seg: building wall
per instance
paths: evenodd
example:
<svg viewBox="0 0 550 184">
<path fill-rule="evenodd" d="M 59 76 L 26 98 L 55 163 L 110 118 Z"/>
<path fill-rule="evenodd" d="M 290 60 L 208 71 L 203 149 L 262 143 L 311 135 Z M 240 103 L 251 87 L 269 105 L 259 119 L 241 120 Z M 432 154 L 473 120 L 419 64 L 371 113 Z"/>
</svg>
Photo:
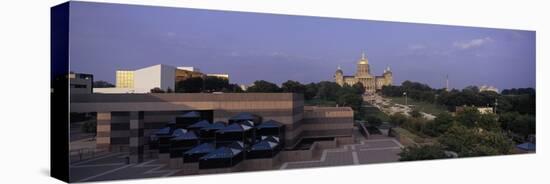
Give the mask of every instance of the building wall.
<svg viewBox="0 0 550 184">
<path fill-rule="evenodd" d="M 116 73 L 116 85 L 115 83 L 116 88 L 134 88 L 134 71 L 122 70 L 117 70 Z"/>
<path fill-rule="evenodd" d="M 144 68 L 134 71 L 134 87 L 138 89 L 147 89 L 160 88 L 166 91 L 169 88 L 174 90 L 175 78 L 175 67 L 164 65 L 155 65 L 150 67 Z"/>
<path fill-rule="evenodd" d="M 92 93 L 93 83 L 93 75 L 89 74 L 71 73 L 69 75 L 69 79 L 70 87 L 69 89 L 71 94 L 88 94 Z"/>
<path fill-rule="evenodd" d="M 77 95 L 71 96 L 71 112 L 101 112 L 108 113 L 108 120 L 102 121 L 104 125 L 111 120 L 115 123 L 124 122 L 124 118 L 117 116 L 125 116 L 123 112 L 143 111 L 144 135 L 148 136 L 150 132 L 163 126 L 183 111 L 196 110 L 212 110 L 214 121 L 226 121 L 231 117 L 242 112 L 247 112 L 261 116 L 264 121 L 275 120 L 285 125 L 285 140 L 288 146 L 292 146 L 303 136 L 313 137 L 334 136 L 351 136 L 353 125 L 353 111 L 348 107 L 304 107 L 303 96 L 298 94 L 286 93 L 224 93 L 220 94 L 204 93 L 171 93 L 169 94 L 99 94 Z M 114 124 L 110 124 L 108 129 L 102 132 L 103 137 L 123 137 L 127 135 L 123 125 L 115 125 L 121 128 L 112 129 Z M 122 138 L 114 140 L 123 142 Z M 98 122 L 101 115 L 98 114 Z"/>
</svg>

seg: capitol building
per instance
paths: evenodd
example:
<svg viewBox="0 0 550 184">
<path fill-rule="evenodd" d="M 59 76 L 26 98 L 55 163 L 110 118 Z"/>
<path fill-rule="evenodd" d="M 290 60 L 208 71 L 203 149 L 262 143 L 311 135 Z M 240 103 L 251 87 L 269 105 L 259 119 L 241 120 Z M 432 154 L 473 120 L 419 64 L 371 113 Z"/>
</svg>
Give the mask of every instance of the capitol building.
<svg viewBox="0 0 550 184">
<path fill-rule="evenodd" d="M 336 71 L 334 77 L 335 82 L 341 86 L 346 84 L 351 86 L 357 83 L 361 83 L 365 88 L 365 92 L 368 94 L 372 94 L 379 90 L 384 86 L 392 85 L 392 73 L 388 65 L 381 76 L 375 76 L 371 74 L 370 69 L 369 62 L 364 53 L 363 52 L 361 57 L 357 64 L 357 70 L 354 76 L 344 76 L 343 72 L 339 66 Z"/>
</svg>

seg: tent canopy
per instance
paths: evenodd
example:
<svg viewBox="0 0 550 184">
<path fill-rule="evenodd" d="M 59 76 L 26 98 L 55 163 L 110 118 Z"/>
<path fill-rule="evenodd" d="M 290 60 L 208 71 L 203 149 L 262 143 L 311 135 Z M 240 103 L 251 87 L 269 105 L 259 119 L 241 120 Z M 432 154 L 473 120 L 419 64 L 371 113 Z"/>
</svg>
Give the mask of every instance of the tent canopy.
<svg viewBox="0 0 550 184">
<path fill-rule="evenodd" d="M 203 159 L 214 159 L 227 158 L 231 158 L 242 152 L 242 150 L 225 147 L 221 147 L 213 151 L 202 157 L 200 158 Z"/>
<path fill-rule="evenodd" d="M 255 144 L 251 147 L 251 150 L 255 151 L 256 150 L 274 150 L 274 149 L 278 144 L 278 143 L 265 140 L 263 140 Z"/>
<path fill-rule="evenodd" d="M 209 153 L 215 150 L 215 146 L 213 144 L 209 143 L 204 143 L 195 147 L 190 150 L 186 151 L 185 154 L 194 154 Z"/>
<path fill-rule="evenodd" d="M 172 134 L 172 136 L 177 137 L 183 135 L 188 132 L 186 129 L 182 129 L 181 128 L 174 130 L 174 132 Z"/>
<path fill-rule="evenodd" d="M 200 118 L 200 116 L 201 116 L 199 112 L 195 111 L 191 111 L 186 113 L 185 113 L 182 115 L 181 115 L 177 117 L 186 118 Z"/>
<path fill-rule="evenodd" d="M 279 137 L 275 136 L 261 136 L 261 140 L 264 141 L 268 141 L 276 143 L 279 143 L 280 141 Z"/>
<path fill-rule="evenodd" d="M 200 129 L 203 130 L 219 130 L 225 128 L 225 123 L 220 121 L 216 122 L 212 124 L 207 124 L 209 125 L 202 128 Z"/>
<path fill-rule="evenodd" d="M 183 140 L 197 140 L 198 138 L 196 134 L 194 132 L 190 131 L 185 133 L 184 133 L 177 136 L 171 139 L 172 140 L 176 141 Z"/>
<path fill-rule="evenodd" d="M 203 120 L 199 121 L 189 126 L 188 128 L 196 128 L 200 129 L 206 127 L 210 125 L 210 122 L 207 120 Z"/>
<path fill-rule="evenodd" d="M 165 127 L 163 128 L 162 128 L 156 131 L 154 134 L 159 135 L 165 135 L 170 134 L 171 128 L 169 127 Z"/>
<path fill-rule="evenodd" d="M 244 132 L 250 130 L 252 127 L 245 125 L 234 123 L 217 131 L 219 133 L 236 132 Z"/>
</svg>

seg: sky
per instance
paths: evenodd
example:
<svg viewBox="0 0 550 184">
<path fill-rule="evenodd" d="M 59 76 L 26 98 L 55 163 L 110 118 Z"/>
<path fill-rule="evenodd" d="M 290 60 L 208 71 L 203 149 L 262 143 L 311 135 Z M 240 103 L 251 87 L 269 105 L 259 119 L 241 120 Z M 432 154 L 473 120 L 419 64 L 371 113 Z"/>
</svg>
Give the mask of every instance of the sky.
<svg viewBox="0 0 550 184">
<path fill-rule="evenodd" d="M 157 64 L 198 67 L 203 73 L 229 73 L 231 83 L 250 84 L 257 80 L 265 80 L 280 84 L 288 79 L 304 83 L 326 81 L 333 81 L 333 76 L 338 66 L 344 71 L 344 75 L 354 75 L 361 53 L 365 52 L 373 75 L 381 75 L 384 69 L 389 66 L 393 73 L 394 85 L 398 85 L 407 80 L 425 83 L 434 88 L 443 88 L 448 74 L 450 87 L 460 89 L 470 85 L 490 85 L 501 89 L 529 87 L 535 87 L 535 31 L 529 31 L 390 22 L 252 13 L 144 6 L 82 2 L 72 2 L 70 22 L 70 71 L 94 74 L 94 80 L 104 80 L 114 83 L 116 69 L 128 69 L 133 70 Z"/>
</svg>

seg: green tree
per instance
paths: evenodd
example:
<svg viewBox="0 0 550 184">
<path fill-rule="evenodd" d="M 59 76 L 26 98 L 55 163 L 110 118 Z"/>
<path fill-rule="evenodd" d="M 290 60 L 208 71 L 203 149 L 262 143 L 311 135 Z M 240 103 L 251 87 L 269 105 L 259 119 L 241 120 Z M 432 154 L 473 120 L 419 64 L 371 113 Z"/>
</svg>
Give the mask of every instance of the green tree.
<svg viewBox="0 0 550 184">
<path fill-rule="evenodd" d="M 204 79 L 204 89 L 202 90 L 205 90 L 209 92 L 216 92 L 221 91 L 229 87 L 229 82 L 227 78 L 220 77 L 214 76 L 206 76 Z"/>
<path fill-rule="evenodd" d="M 426 128 L 424 129 L 424 133 L 431 136 L 439 136 L 444 133 L 453 125 L 454 119 L 451 114 L 447 113 L 448 112 L 444 112 L 439 114 L 438 114 L 436 118 L 432 121 L 431 121 L 426 124 Z"/>
<path fill-rule="evenodd" d="M 334 82 L 323 81 L 318 83 L 318 94 L 320 99 L 327 100 L 336 101 L 338 97 L 338 93 L 341 87 L 337 84 Z"/>
<path fill-rule="evenodd" d="M 511 140 L 507 138 L 507 136 L 500 131 L 481 131 L 477 128 L 468 128 L 464 126 L 460 125 L 455 125 L 450 128 L 445 134 L 438 138 L 439 143 L 444 144 L 445 149 L 453 151 L 457 153 L 460 157 L 483 156 L 492 155 L 509 154 L 513 148 L 513 144 Z"/>
<path fill-rule="evenodd" d="M 353 85 L 352 86 L 355 90 L 356 93 L 360 95 L 364 94 L 365 92 L 365 88 L 363 84 L 361 83 L 356 83 Z"/>
<path fill-rule="evenodd" d="M 399 160 L 402 161 L 426 160 L 449 158 L 445 153 L 442 147 L 438 145 L 425 145 L 423 146 L 410 146 L 403 149 L 402 150 L 399 154 L 400 158 Z"/>
<path fill-rule="evenodd" d="M 463 111 L 457 113 L 456 120 L 461 123 L 465 126 L 470 128 L 475 127 L 477 127 L 478 120 L 480 119 L 480 115 L 479 111 L 475 108 L 471 107 L 464 107 Z"/>
<path fill-rule="evenodd" d="M 344 94 L 338 97 L 337 104 L 341 106 L 348 106 L 352 108 L 354 110 L 358 110 L 361 108 L 362 104 L 362 97 L 356 94 L 350 93 L 346 93 L 348 94 Z"/>
<path fill-rule="evenodd" d="M 298 93 L 304 94 L 306 90 L 306 86 L 296 81 L 288 80 L 289 81 L 284 82 L 281 87 L 283 92 Z"/>
<path fill-rule="evenodd" d="M 367 115 L 365 118 L 366 122 L 370 125 L 375 126 L 380 126 L 382 124 L 382 120 L 379 117 L 371 115 Z"/>
<path fill-rule="evenodd" d="M 304 97 L 306 100 L 310 100 L 314 98 L 318 93 L 318 89 L 317 84 L 313 83 L 310 83 L 305 86 L 305 88 L 306 88 L 304 93 Z"/>
<path fill-rule="evenodd" d="M 178 82 L 176 83 L 176 87 L 175 91 L 179 93 L 198 93 L 202 91 L 204 86 L 204 79 L 200 77 L 193 77 Z"/>
<path fill-rule="evenodd" d="M 281 92 L 281 90 L 276 84 L 263 80 L 258 80 L 260 81 L 255 81 L 254 84 L 247 89 L 247 92 L 253 92 L 268 93 Z"/>
<path fill-rule="evenodd" d="M 400 126 L 405 123 L 408 119 L 406 116 L 401 113 L 396 113 L 389 116 L 390 121 L 393 125 Z"/>
</svg>

